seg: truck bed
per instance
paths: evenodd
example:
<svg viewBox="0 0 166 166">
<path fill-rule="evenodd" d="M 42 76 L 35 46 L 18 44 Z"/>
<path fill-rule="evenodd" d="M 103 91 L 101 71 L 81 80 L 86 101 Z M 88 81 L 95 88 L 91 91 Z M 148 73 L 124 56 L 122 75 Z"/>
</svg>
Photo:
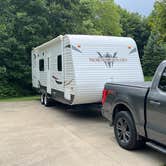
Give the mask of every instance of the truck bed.
<svg viewBox="0 0 166 166">
<path fill-rule="evenodd" d="M 151 87 L 151 83 L 153 82 L 118 82 L 114 83 L 115 82 L 111 83 L 107 83 L 106 86 L 107 84 L 110 85 L 108 84 L 123 86 L 135 87 L 140 88 L 146 88 L 147 89 Z"/>
<path fill-rule="evenodd" d="M 110 121 L 110 125 L 111 124 L 113 123 L 112 119 L 113 113 L 115 107 L 113 107 L 117 104 L 117 100 L 120 104 L 125 103 L 128 108 L 134 108 L 132 113 L 138 128 L 140 134 L 144 136 L 145 136 L 144 128 L 145 122 L 145 114 L 144 110 L 145 106 L 145 101 L 147 93 L 151 86 L 151 82 L 120 82 L 108 83 L 108 81 L 105 85 L 105 90 L 112 90 L 112 93 L 108 94 L 104 102 L 102 112 L 103 116 Z M 119 102 L 122 101 L 122 103 Z"/>
</svg>

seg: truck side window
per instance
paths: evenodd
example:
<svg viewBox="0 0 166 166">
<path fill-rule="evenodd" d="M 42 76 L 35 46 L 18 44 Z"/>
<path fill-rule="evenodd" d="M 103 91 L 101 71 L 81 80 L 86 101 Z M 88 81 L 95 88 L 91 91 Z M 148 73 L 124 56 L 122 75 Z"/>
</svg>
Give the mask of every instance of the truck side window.
<svg viewBox="0 0 166 166">
<path fill-rule="evenodd" d="M 159 84 L 159 89 L 165 92 L 166 92 L 166 68 L 165 68 L 162 74 Z"/>
<path fill-rule="evenodd" d="M 58 55 L 57 60 L 57 65 L 58 71 L 62 71 L 62 55 Z"/>
<path fill-rule="evenodd" d="M 39 69 L 40 71 L 44 71 L 44 59 L 40 59 L 39 62 Z"/>
</svg>

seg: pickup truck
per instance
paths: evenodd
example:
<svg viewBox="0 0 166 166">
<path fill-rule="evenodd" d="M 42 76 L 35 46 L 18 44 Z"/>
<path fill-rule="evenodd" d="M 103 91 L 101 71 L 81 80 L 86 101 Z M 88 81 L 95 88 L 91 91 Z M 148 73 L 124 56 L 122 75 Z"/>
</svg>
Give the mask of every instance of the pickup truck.
<svg viewBox="0 0 166 166">
<path fill-rule="evenodd" d="M 166 154 L 166 61 L 163 61 L 159 66 L 156 71 L 154 76 L 152 82 L 141 82 L 119 83 L 106 83 L 103 92 L 102 103 L 103 105 L 102 110 L 102 114 L 105 118 L 109 120 L 110 124 L 114 126 L 114 131 L 116 139 L 119 145 L 123 148 L 128 150 L 132 150 L 141 147 L 146 144 L 151 147 Z"/>
</svg>

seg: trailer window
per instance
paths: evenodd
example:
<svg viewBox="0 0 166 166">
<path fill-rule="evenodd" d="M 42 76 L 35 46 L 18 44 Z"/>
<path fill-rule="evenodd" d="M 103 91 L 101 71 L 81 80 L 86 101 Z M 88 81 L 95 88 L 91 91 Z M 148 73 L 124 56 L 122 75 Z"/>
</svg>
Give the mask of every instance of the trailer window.
<svg viewBox="0 0 166 166">
<path fill-rule="evenodd" d="M 159 85 L 159 89 L 165 92 L 166 92 L 166 68 L 165 68 L 160 80 Z"/>
<path fill-rule="evenodd" d="M 57 65 L 58 71 L 62 71 L 62 55 L 58 55 L 57 60 Z"/>
<path fill-rule="evenodd" d="M 40 71 L 44 71 L 44 59 L 40 59 L 39 62 L 39 69 Z"/>
</svg>

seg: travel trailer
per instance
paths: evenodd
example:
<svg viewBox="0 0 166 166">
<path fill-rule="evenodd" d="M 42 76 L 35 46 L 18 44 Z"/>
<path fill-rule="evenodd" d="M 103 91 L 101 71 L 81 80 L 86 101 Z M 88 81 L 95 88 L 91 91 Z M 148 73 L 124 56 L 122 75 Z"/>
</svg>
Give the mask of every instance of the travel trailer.
<svg viewBox="0 0 166 166">
<path fill-rule="evenodd" d="M 126 37 L 99 36 L 83 35 L 63 35 L 65 36 L 60 36 L 37 47 L 32 50 L 32 79 L 33 87 L 39 89 L 41 96 L 41 103 L 47 105 L 48 107 L 50 99 L 52 99 L 66 104 L 73 105 L 80 104 L 97 103 L 101 102 L 102 96 L 102 92 L 105 82 L 143 82 L 144 78 L 136 44 L 134 40 L 130 38 Z"/>
</svg>

